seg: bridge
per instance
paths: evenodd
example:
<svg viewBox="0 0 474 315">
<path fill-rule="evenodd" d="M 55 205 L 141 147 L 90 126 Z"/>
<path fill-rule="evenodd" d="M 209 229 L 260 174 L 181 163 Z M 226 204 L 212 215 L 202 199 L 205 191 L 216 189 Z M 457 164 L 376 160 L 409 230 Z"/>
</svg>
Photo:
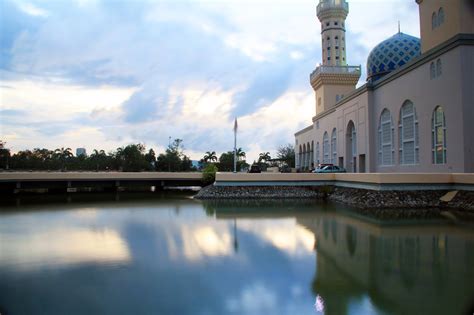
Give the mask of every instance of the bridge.
<svg viewBox="0 0 474 315">
<path fill-rule="evenodd" d="M 34 192 L 38 193 L 55 192 L 78 192 L 123 191 L 147 191 L 160 190 L 166 187 L 179 187 L 202 186 L 202 174 L 195 172 L 182 173 L 166 172 L 0 172 L 0 193 L 23 193 Z"/>
<path fill-rule="evenodd" d="M 202 186 L 202 173 L 194 172 L 67 172 L 0 172 L 0 193 L 10 193 L 35 192 L 39 193 L 54 192 L 84 192 L 117 191 L 146 191 L 161 190 L 167 187 L 179 187 Z M 364 189 L 383 190 L 474 190 L 474 174 L 434 173 L 382 173 L 313 174 L 309 173 L 264 173 L 258 174 L 236 173 L 217 173 L 214 185 L 219 186 L 335 186 Z"/>
</svg>

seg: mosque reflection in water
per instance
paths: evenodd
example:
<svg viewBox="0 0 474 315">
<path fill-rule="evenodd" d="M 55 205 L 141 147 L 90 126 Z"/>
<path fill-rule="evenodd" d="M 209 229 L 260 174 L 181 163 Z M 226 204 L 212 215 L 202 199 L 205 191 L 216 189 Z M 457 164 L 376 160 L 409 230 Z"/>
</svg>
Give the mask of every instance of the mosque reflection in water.
<svg viewBox="0 0 474 315">
<path fill-rule="evenodd" d="M 298 223 L 313 231 L 315 235 L 316 265 L 317 272 L 312 284 L 313 292 L 321 297 L 327 314 L 346 314 L 351 302 L 368 295 L 373 303 L 382 310 L 400 314 L 463 314 L 473 307 L 474 289 L 474 235 L 472 230 L 461 230 L 448 225 L 414 225 L 399 223 L 395 225 L 380 222 L 376 224 L 335 213 L 321 214 L 315 218 L 299 219 Z"/>
<path fill-rule="evenodd" d="M 316 271 L 310 287 L 315 297 L 315 308 L 318 313 L 333 314 L 374 313 L 385 312 L 395 314 L 470 314 L 474 308 L 474 232 L 471 227 L 461 228 L 444 221 L 437 220 L 425 222 L 421 221 L 384 221 L 371 219 L 345 211 L 341 212 L 335 211 L 335 207 L 329 205 L 324 211 L 291 213 L 277 212 L 276 216 L 280 217 L 296 215 L 296 223 L 314 233 L 314 250 L 316 254 Z M 233 217 L 275 217 L 275 212 L 259 209 L 247 210 L 247 215 L 239 213 L 238 209 L 231 214 L 224 207 L 220 207 L 224 214 L 217 212 L 217 218 Z M 354 304 L 365 304 L 369 304 L 361 308 Z"/>
</svg>

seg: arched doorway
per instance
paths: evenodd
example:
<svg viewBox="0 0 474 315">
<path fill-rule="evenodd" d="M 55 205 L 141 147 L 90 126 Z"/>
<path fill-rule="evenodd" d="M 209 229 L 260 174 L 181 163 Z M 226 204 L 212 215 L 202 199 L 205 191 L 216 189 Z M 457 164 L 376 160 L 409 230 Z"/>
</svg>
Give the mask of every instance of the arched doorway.
<svg viewBox="0 0 474 315">
<path fill-rule="evenodd" d="M 348 123 L 346 134 L 346 168 L 348 172 L 357 172 L 357 136 L 355 126 L 352 120 Z"/>
</svg>

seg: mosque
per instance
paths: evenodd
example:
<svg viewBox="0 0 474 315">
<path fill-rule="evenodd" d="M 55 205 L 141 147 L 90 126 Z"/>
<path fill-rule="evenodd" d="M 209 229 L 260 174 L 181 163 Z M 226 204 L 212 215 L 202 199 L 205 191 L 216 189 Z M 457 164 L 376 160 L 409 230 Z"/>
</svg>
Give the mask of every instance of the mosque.
<svg viewBox="0 0 474 315">
<path fill-rule="evenodd" d="M 419 9 L 421 39 L 400 32 L 380 43 L 370 53 L 367 60 L 367 79 L 363 86 L 356 88 L 361 75 L 361 66 L 348 66 L 346 54 L 345 20 L 349 12 L 349 6 L 346 0 L 320 0 L 317 9 L 317 17 L 321 23 L 322 63 L 310 74 L 310 82 L 315 94 L 315 114 L 311 125 L 297 132 L 295 136 L 296 168 L 300 171 L 306 171 L 321 163 L 331 163 L 343 167 L 349 172 L 431 172 L 474 173 L 474 0 L 416 0 Z"/>
</svg>

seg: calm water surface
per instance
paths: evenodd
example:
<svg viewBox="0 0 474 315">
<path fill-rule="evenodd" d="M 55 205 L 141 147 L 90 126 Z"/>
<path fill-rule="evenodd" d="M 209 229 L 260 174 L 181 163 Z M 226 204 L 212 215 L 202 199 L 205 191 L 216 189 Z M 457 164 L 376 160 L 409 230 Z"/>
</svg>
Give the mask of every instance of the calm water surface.
<svg viewBox="0 0 474 315">
<path fill-rule="evenodd" d="M 217 314 L 467 314 L 474 304 L 474 232 L 472 228 L 438 221 L 410 222 L 381 222 L 351 214 L 338 205 L 309 202 L 202 202 L 190 199 L 186 194 L 167 193 L 150 195 L 137 194 L 42 197 L 2 200 L 0 205 L 0 314 Z"/>
</svg>

